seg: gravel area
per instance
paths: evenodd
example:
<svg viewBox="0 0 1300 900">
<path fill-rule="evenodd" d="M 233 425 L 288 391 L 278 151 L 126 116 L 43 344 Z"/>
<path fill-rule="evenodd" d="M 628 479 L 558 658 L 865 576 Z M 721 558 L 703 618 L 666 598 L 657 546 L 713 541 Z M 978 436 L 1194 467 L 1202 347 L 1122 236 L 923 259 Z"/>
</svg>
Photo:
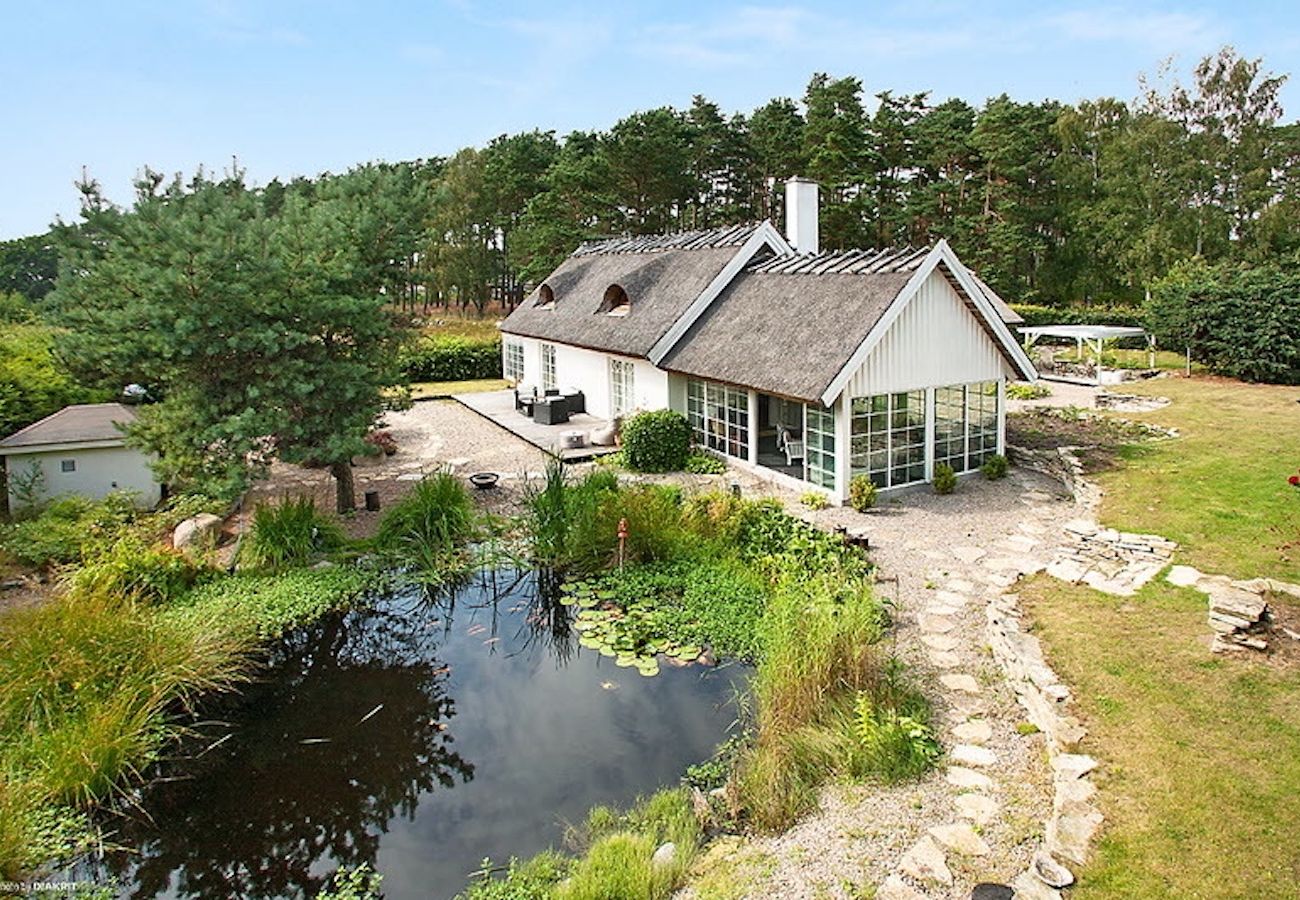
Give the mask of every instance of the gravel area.
<svg viewBox="0 0 1300 900">
<path fill-rule="evenodd" d="M 496 472 L 502 477 L 496 489 L 472 492 L 481 508 L 500 515 L 517 511 L 521 503 L 525 476 L 542 472 L 546 458 L 541 451 L 452 400 L 417 402 L 408 410 L 388 414 L 384 419 L 399 449 L 390 457 L 358 458 L 353 467 L 359 507 L 366 491 L 378 491 L 382 510 L 378 514 L 362 509 L 340 520 L 351 537 L 371 536 L 383 512 L 410 489 L 419 478 L 445 466 L 461 477 L 480 471 Z M 258 501 L 272 500 L 287 495 L 313 495 L 322 511 L 334 508 L 334 481 L 327 470 L 275 463 L 267 480 L 257 483 L 246 500 L 244 517 Z"/>
</svg>

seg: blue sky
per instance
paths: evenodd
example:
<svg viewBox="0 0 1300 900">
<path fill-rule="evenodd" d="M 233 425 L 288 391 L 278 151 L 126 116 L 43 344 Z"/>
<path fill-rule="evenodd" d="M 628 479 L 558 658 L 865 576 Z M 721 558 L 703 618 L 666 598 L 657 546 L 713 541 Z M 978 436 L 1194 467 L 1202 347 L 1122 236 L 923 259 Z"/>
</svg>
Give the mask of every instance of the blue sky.
<svg viewBox="0 0 1300 900">
<path fill-rule="evenodd" d="M 512 130 L 604 128 L 629 111 L 667 104 L 683 107 L 701 92 L 728 110 L 749 110 L 773 96 L 799 96 L 813 71 L 859 76 L 871 92 L 931 90 L 935 100 L 957 95 L 975 103 L 1004 91 L 1019 99 L 1135 96 L 1138 76 L 1172 55 L 1179 72 L 1226 42 L 1278 72 L 1300 72 L 1300 4 L 1280 2 L 1191 3 L 1001 2 L 922 0 L 858 3 L 668 2 L 519 4 L 440 0 L 397 2 L 202 0 L 79 2 L 0 0 L 0 120 L 6 125 L 0 160 L 0 239 L 41 231 L 57 215 L 76 217 L 75 181 L 84 165 L 119 202 L 129 199 L 131 178 L 141 165 L 191 172 L 199 163 L 220 170 L 236 155 L 255 181 L 346 168 L 357 161 L 438 156 Z M 1300 83 L 1289 83 L 1283 93 L 1290 120 L 1300 111 Z"/>
</svg>

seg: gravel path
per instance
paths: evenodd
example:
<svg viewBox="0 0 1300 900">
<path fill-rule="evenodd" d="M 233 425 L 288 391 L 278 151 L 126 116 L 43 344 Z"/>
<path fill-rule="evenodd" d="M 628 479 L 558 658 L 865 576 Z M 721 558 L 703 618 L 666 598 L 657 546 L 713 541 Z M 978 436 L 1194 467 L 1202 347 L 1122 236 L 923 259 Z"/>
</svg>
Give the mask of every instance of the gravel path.
<svg viewBox="0 0 1300 900">
<path fill-rule="evenodd" d="M 939 496 L 925 490 L 907 494 L 864 516 L 842 507 L 811 513 L 784 495 L 788 507 L 826 528 L 842 525 L 868 534 L 882 580 L 878 589 L 897 607 L 893 650 L 913 667 L 935 704 L 937 731 L 947 755 L 938 769 L 921 782 L 893 787 L 835 784 L 824 788 L 820 809 L 783 834 L 728 845 L 713 856 L 769 859 L 768 866 L 752 868 L 743 897 L 850 898 L 867 886 L 876 886 L 879 900 L 936 897 L 966 898 L 978 882 L 1012 883 L 1024 871 L 1041 845 L 1044 825 L 1052 810 L 1052 778 L 1042 734 L 1024 733 L 1026 714 L 990 653 L 985 636 L 987 604 L 1001 597 L 1019 574 L 1039 570 L 1058 548 L 1061 521 L 1071 516 L 1072 503 L 1052 481 L 1017 470 L 1003 482 L 967 479 L 953 495 Z M 1022 896 L 1055 896 L 1043 886 L 1021 883 Z"/>
</svg>

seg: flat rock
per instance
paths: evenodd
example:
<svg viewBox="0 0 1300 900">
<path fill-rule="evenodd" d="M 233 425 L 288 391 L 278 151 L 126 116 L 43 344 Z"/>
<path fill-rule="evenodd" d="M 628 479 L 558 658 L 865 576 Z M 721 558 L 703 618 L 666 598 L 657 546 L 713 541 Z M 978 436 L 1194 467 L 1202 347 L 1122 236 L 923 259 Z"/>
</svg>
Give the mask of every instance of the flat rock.
<svg viewBox="0 0 1300 900">
<path fill-rule="evenodd" d="M 969 602 L 969 597 L 959 592 L 952 590 L 941 589 L 935 592 L 935 598 L 937 602 L 945 605 L 959 609 L 964 608 Z"/>
<path fill-rule="evenodd" d="M 986 551 L 980 548 L 972 547 L 956 547 L 951 550 L 951 555 L 968 564 L 974 563 L 986 555 Z"/>
<path fill-rule="evenodd" d="M 962 822 L 946 825 L 931 827 L 928 832 L 943 846 L 954 852 L 964 856 L 983 856 L 990 853 L 990 847 L 975 831 L 969 823 Z"/>
<path fill-rule="evenodd" d="M 1018 900 L 1061 900 L 1062 896 L 1061 892 L 1042 883 L 1031 870 L 1026 870 L 1018 875 L 1011 883 L 1015 891 L 1014 897 Z"/>
<path fill-rule="evenodd" d="M 925 895 L 908 885 L 899 874 L 892 874 L 879 887 L 874 895 L 877 900 L 926 900 Z"/>
<path fill-rule="evenodd" d="M 983 794 L 975 793 L 964 793 L 958 795 L 954 800 L 959 816 L 970 820 L 979 825 L 987 824 L 996 816 L 1000 809 L 1000 804 L 994 799 Z"/>
<path fill-rule="evenodd" d="M 957 726 L 953 731 L 953 737 L 964 743 L 973 744 L 985 744 L 991 739 L 992 733 L 991 725 L 987 721 L 979 719 L 974 719 Z"/>
<path fill-rule="evenodd" d="M 955 653 L 948 651 L 944 651 L 930 650 L 928 654 L 929 661 L 937 668 L 946 669 L 958 668 L 963 664 L 963 660 Z"/>
<path fill-rule="evenodd" d="M 952 886 L 954 877 L 947 865 L 946 856 L 942 847 L 929 835 L 925 835 L 905 853 L 900 862 L 899 868 L 902 873 L 922 883 L 933 883 L 945 886 Z"/>
<path fill-rule="evenodd" d="M 1065 780 L 1071 780 L 1080 778 L 1097 767 L 1097 761 L 1089 756 L 1081 754 L 1059 754 L 1051 759 L 1051 766 L 1059 778 Z"/>
<path fill-rule="evenodd" d="M 949 690 L 973 694 L 978 694 L 981 690 L 979 684 L 973 676 L 966 674 L 948 674 L 940 677 L 941 684 Z"/>
<path fill-rule="evenodd" d="M 951 748 L 950 757 L 953 762 L 965 766 L 987 767 L 995 765 L 997 761 L 997 756 L 993 751 L 985 747 L 971 744 L 961 744 Z"/>
<path fill-rule="evenodd" d="M 946 773 L 945 778 L 949 784 L 962 789 L 971 790 L 986 790 L 992 788 L 993 784 L 992 780 L 986 775 L 971 769 L 959 766 L 949 766 Z"/>
<path fill-rule="evenodd" d="M 1046 834 L 1046 850 L 1055 857 L 1060 857 L 1080 865 L 1086 862 L 1092 838 L 1104 820 L 1100 812 L 1094 811 L 1077 815 L 1061 815 L 1049 822 Z"/>
<path fill-rule="evenodd" d="M 423 474 L 419 472 L 407 472 L 398 475 L 395 480 L 400 481 L 419 481 L 424 478 Z"/>
<path fill-rule="evenodd" d="M 924 610 L 924 614 L 934 617 L 957 617 L 962 613 L 962 609 L 945 604 L 936 602 L 928 605 Z"/>
<path fill-rule="evenodd" d="M 967 594 L 973 593 L 976 589 L 974 583 L 966 579 L 960 578 L 951 578 L 946 581 L 947 589 L 955 592 Z"/>
<path fill-rule="evenodd" d="M 932 650 L 943 651 L 951 651 L 957 648 L 960 642 L 956 637 L 946 634 L 924 634 L 921 638 L 922 643 Z"/>
<path fill-rule="evenodd" d="M 1058 889 L 1067 887 L 1074 883 L 1075 879 L 1073 873 L 1067 868 L 1055 860 L 1050 854 L 1040 850 L 1034 857 L 1031 863 L 1031 869 L 1038 878 L 1049 887 Z"/>
<path fill-rule="evenodd" d="M 956 627 L 956 623 L 950 618 L 922 613 L 917 616 L 918 625 L 923 632 L 934 634 L 945 634 L 952 631 Z"/>
<path fill-rule="evenodd" d="M 950 709 L 958 717 L 958 721 L 963 721 L 967 719 L 987 716 L 988 706 L 984 699 L 975 695 L 962 695 L 955 696 L 950 702 Z"/>
<path fill-rule="evenodd" d="M 1060 557 L 1052 561 L 1046 568 L 1047 574 L 1059 580 L 1071 583 L 1081 582 L 1089 570 L 1086 565 L 1070 557 Z"/>
<path fill-rule="evenodd" d="M 1182 565 L 1174 565 L 1166 575 L 1166 581 L 1173 585 L 1181 587 L 1194 587 L 1203 576 L 1201 572 L 1193 567 Z"/>
</svg>

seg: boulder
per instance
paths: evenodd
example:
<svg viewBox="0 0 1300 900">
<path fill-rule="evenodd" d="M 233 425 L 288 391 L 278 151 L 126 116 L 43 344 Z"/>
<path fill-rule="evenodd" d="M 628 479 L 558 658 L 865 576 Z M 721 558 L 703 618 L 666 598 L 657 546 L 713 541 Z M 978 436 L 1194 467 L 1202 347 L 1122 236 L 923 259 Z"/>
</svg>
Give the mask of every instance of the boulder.
<svg viewBox="0 0 1300 900">
<path fill-rule="evenodd" d="M 676 855 L 676 845 L 672 842 L 666 842 L 658 847 L 651 858 L 652 869 L 659 869 L 669 867 L 674 863 Z"/>
<path fill-rule="evenodd" d="M 215 546 L 224 521 L 219 517 L 209 513 L 201 513 L 181 522 L 174 530 L 172 538 L 173 547 L 178 550 L 189 550 Z"/>
</svg>

